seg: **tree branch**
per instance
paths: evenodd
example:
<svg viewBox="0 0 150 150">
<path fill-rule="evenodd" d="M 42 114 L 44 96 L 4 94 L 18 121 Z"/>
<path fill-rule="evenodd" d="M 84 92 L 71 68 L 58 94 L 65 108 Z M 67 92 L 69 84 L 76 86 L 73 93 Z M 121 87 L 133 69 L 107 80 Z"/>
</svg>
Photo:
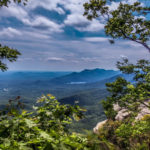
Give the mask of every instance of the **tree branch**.
<svg viewBox="0 0 150 150">
<path fill-rule="evenodd" d="M 139 41 L 127 36 L 122 30 L 123 29 L 119 29 L 125 38 L 135 42 L 142 45 L 147 49 L 148 49 L 148 50 L 150 54 L 150 47 L 145 43 Z"/>
</svg>

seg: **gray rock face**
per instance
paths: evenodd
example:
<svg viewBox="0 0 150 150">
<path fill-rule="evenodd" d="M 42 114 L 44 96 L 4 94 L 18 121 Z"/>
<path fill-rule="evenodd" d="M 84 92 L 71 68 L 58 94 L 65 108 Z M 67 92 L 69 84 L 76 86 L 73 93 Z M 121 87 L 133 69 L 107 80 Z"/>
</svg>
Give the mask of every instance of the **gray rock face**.
<svg viewBox="0 0 150 150">
<path fill-rule="evenodd" d="M 135 119 L 138 120 L 142 119 L 145 115 L 150 114 L 150 108 L 149 108 L 145 106 L 150 106 L 150 100 L 147 101 L 143 103 L 145 104 L 141 104 L 139 108 L 140 110 L 140 111 Z"/>
<path fill-rule="evenodd" d="M 139 120 L 143 118 L 144 116 L 145 115 L 150 114 L 150 109 L 147 107 L 145 106 L 149 106 L 150 100 L 146 100 L 148 101 L 143 102 L 143 104 L 140 104 L 139 109 L 140 110 L 136 118 L 135 119 L 135 120 Z M 118 112 L 118 113 L 115 118 L 116 120 L 120 121 L 124 119 L 130 115 L 130 112 L 126 109 L 121 109 L 121 107 L 117 104 L 114 105 L 114 110 Z"/>
<path fill-rule="evenodd" d="M 97 124 L 95 128 L 93 128 L 93 132 L 96 134 L 100 133 L 98 132 L 101 127 L 102 129 L 103 125 L 108 121 L 106 120 L 103 121 L 98 123 Z"/>
<path fill-rule="evenodd" d="M 136 118 L 134 119 L 137 120 L 141 120 L 145 115 L 150 114 L 150 109 L 147 107 L 145 106 L 150 106 L 150 100 L 145 101 L 143 104 L 142 103 L 139 107 L 139 111 L 140 110 Z M 114 110 L 118 112 L 115 118 L 115 119 L 119 121 L 123 120 L 130 115 L 130 113 L 127 109 L 123 109 L 117 104 L 114 105 Z M 96 134 L 98 134 L 99 129 L 103 127 L 103 126 L 107 121 L 108 120 L 104 120 L 104 121 L 97 123 L 96 127 L 93 128 L 93 132 Z"/>
<path fill-rule="evenodd" d="M 115 120 L 116 120 L 120 121 L 124 119 L 128 116 L 129 116 L 130 113 L 129 113 L 127 109 L 123 109 L 117 104 L 114 105 L 114 110 L 118 112 L 117 116 L 116 114 Z"/>
</svg>

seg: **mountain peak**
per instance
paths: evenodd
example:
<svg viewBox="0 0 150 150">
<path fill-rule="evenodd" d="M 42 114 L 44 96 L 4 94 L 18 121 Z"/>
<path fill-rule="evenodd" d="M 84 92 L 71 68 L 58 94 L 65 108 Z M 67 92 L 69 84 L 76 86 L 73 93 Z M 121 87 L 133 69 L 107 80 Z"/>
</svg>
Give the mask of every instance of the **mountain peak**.
<svg viewBox="0 0 150 150">
<path fill-rule="evenodd" d="M 86 69 L 80 72 L 72 72 L 72 73 L 65 76 L 60 77 L 53 80 L 54 81 L 58 83 L 68 84 L 69 83 L 76 83 L 74 82 L 81 83 L 90 83 L 103 80 L 111 77 L 118 74 L 118 72 L 113 70 L 108 70 L 96 68 L 94 69 Z"/>
</svg>

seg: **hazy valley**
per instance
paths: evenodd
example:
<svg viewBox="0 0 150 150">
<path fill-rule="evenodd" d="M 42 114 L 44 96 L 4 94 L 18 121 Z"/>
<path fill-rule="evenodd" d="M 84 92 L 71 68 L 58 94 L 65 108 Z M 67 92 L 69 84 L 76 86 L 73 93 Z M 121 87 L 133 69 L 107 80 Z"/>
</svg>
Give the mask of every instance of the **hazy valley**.
<svg viewBox="0 0 150 150">
<path fill-rule="evenodd" d="M 105 88 L 105 83 L 114 81 L 118 77 L 120 73 L 118 71 L 99 69 L 94 69 L 92 70 L 84 70 L 80 72 L 27 72 L 29 71 L 23 72 L 13 72 L 9 71 L 9 72 L 0 73 L 0 106 L 3 107 L 7 104 L 9 99 L 14 99 L 18 96 L 20 96 L 21 100 L 24 104 L 26 109 L 32 109 L 32 105 L 36 102 L 37 98 L 45 94 L 49 93 L 56 96 L 61 103 L 70 104 L 74 104 L 77 100 L 79 103 L 79 105 L 87 109 L 86 118 L 81 122 L 80 126 L 84 125 L 85 122 L 89 122 L 88 128 L 92 127 L 99 121 L 104 119 L 105 117 L 102 107 L 100 103 L 100 100 L 105 98 L 108 93 Z"/>
</svg>

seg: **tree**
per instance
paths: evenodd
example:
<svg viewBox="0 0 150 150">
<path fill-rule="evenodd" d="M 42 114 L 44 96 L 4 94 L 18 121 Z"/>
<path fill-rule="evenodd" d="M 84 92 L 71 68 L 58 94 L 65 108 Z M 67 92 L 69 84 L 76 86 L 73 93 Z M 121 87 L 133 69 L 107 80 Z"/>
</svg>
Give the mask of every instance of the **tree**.
<svg viewBox="0 0 150 150">
<path fill-rule="evenodd" d="M 105 110 L 105 112 L 108 118 L 114 119 L 117 112 L 114 111 L 113 106 L 114 104 L 118 104 L 122 109 L 125 109 L 131 113 L 131 115 L 136 116 L 140 110 L 139 111 L 139 106 L 142 104 L 145 108 L 150 109 L 150 104 L 148 100 L 150 99 L 150 61 L 143 60 L 139 60 L 136 65 L 129 63 L 127 59 L 124 59 L 123 62 L 118 62 L 117 65 L 120 71 L 122 71 L 122 73 L 130 75 L 130 77 L 133 77 L 132 82 L 130 82 L 125 79 L 121 77 L 117 78 L 117 80 L 111 83 L 107 83 L 106 86 L 107 86 L 107 90 L 110 92 L 110 96 L 107 97 L 107 101 L 103 101 L 103 105 Z"/>
<path fill-rule="evenodd" d="M 106 123 L 99 130 L 99 139 L 106 147 L 111 146 L 111 148 L 106 149 L 116 149 L 120 150 L 124 149 L 149 150 L 150 148 L 150 114 L 145 115 L 142 119 L 136 121 L 136 117 L 143 107 L 144 108 L 150 111 L 150 61 L 144 60 L 140 60 L 135 64 L 129 63 L 128 59 L 123 59 L 123 62 L 118 62 L 117 65 L 118 69 L 124 74 L 126 74 L 133 78 L 129 81 L 122 77 L 117 78 L 114 82 L 106 84 L 108 90 L 110 94 L 103 102 L 105 113 L 108 119 Z M 105 31 L 106 35 L 112 37 L 112 40 L 110 40 L 110 43 L 114 43 L 114 39 L 126 39 L 138 43 L 142 45 L 150 52 L 150 47 L 148 43 L 150 35 L 150 21 L 148 16 L 150 12 L 150 8 L 149 5 L 142 6 L 140 2 L 136 2 L 132 4 L 126 4 L 120 1 L 118 6 L 115 10 L 111 10 L 109 6 L 111 0 L 90 0 L 90 2 L 84 4 L 85 11 L 84 15 L 90 20 L 96 18 L 103 17 L 105 21 Z M 119 113 L 114 110 L 114 104 L 120 105 L 121 110 L 126 110 L 129 115 L 122 120 L 116 120 L 116 115 Z"/>
<path fill-rule="evenodd" d="M 113 146 L 107 150 L 127 150 L 131 149 L 138 150 L 150 150 L 150 116 L 149 112 L 150 108 L 150 61 L 144 60 L 140 60 L 135 64 L 130 63 L 126 58 L 122 62 L 118 62 L 117 65 L 118 69 L 124 74 L 128 75 L 128 80 L 122 77 L 118 77 L 114 82 L 106 84 L 108 90 L 110 94 L 107 96 L 106 100 L 103 100 L 103 105 L 107 119 L 106 123 L 99 129 L 99 140 L 108 147 L 109 145 Z M 120 105 L 120 110 L 129 113 L 121 120 L 116 119 L 116 115 L 120 114 L 114 109 L 115 104 Z M 144 109 L 142 113 L 141 114 L 141 109 Z"/>
<path fill-rule="evenodd" d="M 18 56 L 22 54 L 21 53 L 15 49 L 11 48 L 10 48 L 7 46 L 2 46 L 0 43 L 0 70 L 5 71 L 9 68 L 7 66 L 4 62 L 3 64 L 3 60 L 8 60 L 9 62 L 13 62 L 17 60 Z M 0 0 L 0 8 L 3 7 L 8 7 L 8 4 L 12 2 L 9 0 Z M 23 3 L 25 5 L 27 1 L 28 0 L 13 0 L 13 2 L 18 3 Z"/>
<path fill-rule="evenodd" d="M 119 2 L 118 6 L 115 10 L 111 10 L 109 6 L 111 0 L 90 0 L 90 2 L 84 4 L 85 11 L 84 15 L 90 20 L 94 18 L 103 17 L 105 18 L 105 32 L 107 36 L 110 36 L 114 39 L 109 42 L 113 43 L 113 40 L 118 38 L 131 40 L 140 44 L 150 51 L 150 46 L 146 43 L 149 41 L 150 31 L 150 21 L 147 16 L 150 12 L 150 7 L 142 5 L 141 3 L 137 1 L 132 4 L 122 3 L 124 2 Z M 133 75 L 134 84 L 121 77 L 117 78 L 116 82 L 106 84 L 107 88 L 111 95 L 107 97 L 107 101 L 103 101 L 105 112 L 108 118 L 114 119 L 117 112 L 114 111 L 113 106 L 114 104 L 118 104 L 122 108 L 128 109 L 131 113 L 137 113 L 139 105 L 142 104 L 150 110 L 150 105 L 144 102 L 146 99 L 150 98 L 150 84 L 149 86 L 150 78 L 150 62 L 145 60 L 139 60 L 136 65 L 129 63 L 127 59 L 124 59 L 123 62 L 118 62 L 117 65 L 118 69 L 124 73 Z"/>
<path fill-rule="evenodd" d="M 115 39 L 126 39 L 140 44 L 144 46 L 150 53 L 150 47 L 148 44 L 149 39 L 150 35 L 150 21 L 147 16 L 150 14 L 150 7 L 142 5 L 141 2 L 136 2 L 132 4 L 122 3 L 124 2 L 119 2 L 119 6 L 114 10 L 111 10 L 109 6 L 108 5 L 109 1 L 107 0 L 90 0 L 90 2 L 84 4 L 85 11 L 84 14 L 90 21 L 94 18 L 103 17 L 105 20 L 105 31 L 106 35 L 112 37 L 113 40 L 110 40 L 111 43 L 115 43 L 112 41 Z"/>
</svg>

